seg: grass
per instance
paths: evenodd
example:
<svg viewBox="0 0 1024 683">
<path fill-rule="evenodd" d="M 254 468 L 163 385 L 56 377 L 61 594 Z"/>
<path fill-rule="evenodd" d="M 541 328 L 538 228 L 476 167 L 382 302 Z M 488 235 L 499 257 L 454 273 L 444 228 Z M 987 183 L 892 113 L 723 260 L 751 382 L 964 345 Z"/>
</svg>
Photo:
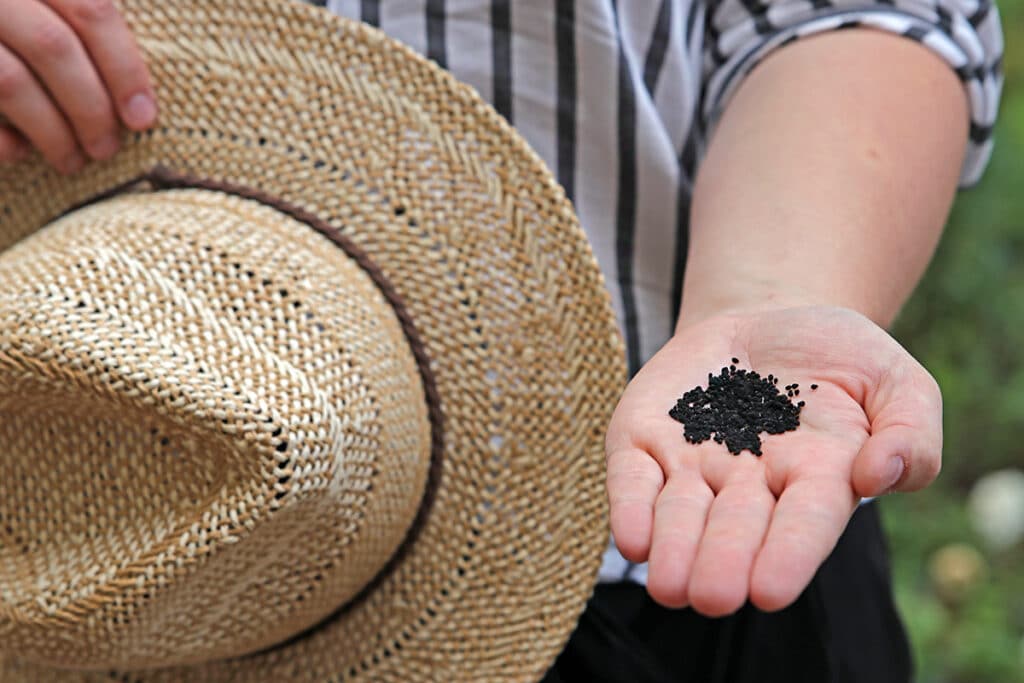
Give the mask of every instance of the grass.
<svg viewBox="0 0 1024 683">
<path fill-rule="evenodd" d="M 1024 270 L 1024 98 L 1024 0 L 1006 0 L 1000 3 L 1007 48 L 1004 65 L 1006 79 L 992 162 L 980 185 L 960 194 L 932 266 L 898 321 L 893 334 L 934 374 L 943 390 L 945 419 L 944 469 L 938 481 L 923 492 L 885 498 L 881 508 L 891 547 L 896 595 L 913 643 L 919 683 L 1024 683 L 1024 543 L 1002 551 L 989 550 L 971 528 L 965 502 L 973 483 L 986 472 L 1007 467 L 1024 468 Z M 943 600 L 927 568 L 936 551 L 951 543 L 965 543 L 977 549 L 987 568 L 984 580 L 977 581 L 957 600 Z"/>
</svg>

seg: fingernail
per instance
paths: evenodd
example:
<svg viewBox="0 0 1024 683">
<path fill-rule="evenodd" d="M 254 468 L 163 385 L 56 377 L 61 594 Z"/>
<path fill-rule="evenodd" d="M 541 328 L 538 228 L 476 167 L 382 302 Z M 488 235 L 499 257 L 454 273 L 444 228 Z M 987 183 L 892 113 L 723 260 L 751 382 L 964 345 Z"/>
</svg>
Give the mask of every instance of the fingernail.
<svg viewBox="0 0 1024 683">
<path fill-rule="evenodd" d="M 109 159 L 118 151 L 119 145 L 119 138 L 112 134 L 102 138 L 98 141 L 91 144 L 89 150 L 91 155 L 94 159 L 101 160 Z"/>
<path fill-rule="evenodd" d="M 125 109 L 126 124 L 133 129 L 142 129 L 147 128 L 154 122 L 157 112 L 156 105 L 153 99 L 148 95 L 144 93 L 138 93 L 130 98 L 126 104 Z"/>
<path fill-rule="evenodd" d="M 886 480 L 888 484 L 885 488 L 885 492 L 888 493 L 895 487 L 904 473 L 905 465 L 903 458 L 897 456 L 891 459 L 887 469 L 887 475 Z"/>
<path fill-rule="evenodd" d="M 86 165 L 86 160 L 82 154 L 76 150 L 76 151 L 64 158 L 61 168 L 64 173 L 69 174 L 74 174 L 81 170 Z"/>
</svg>

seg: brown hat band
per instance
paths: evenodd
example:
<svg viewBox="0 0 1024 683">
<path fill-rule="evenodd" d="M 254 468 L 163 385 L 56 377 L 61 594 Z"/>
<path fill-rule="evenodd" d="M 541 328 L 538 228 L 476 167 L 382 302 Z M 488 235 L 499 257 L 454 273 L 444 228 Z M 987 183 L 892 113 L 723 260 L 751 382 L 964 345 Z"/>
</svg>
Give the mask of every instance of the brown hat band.
<svg viewBox="0 0 1024 683">
<path fill-rule="evenodd" d="M 424 344 L 400 295 L 379 266 L 359 247 L 330 224 L 311 213 L 280 198 L 255 189 L 223 181 L 208 179 L 180 173 L 162 166 L 157 166 L 150 170 L 99 194 L 69 209 L 64 215 L 125 192 L 145 182 L 155 190 L 184 189 L 201 189 L 219 192 L 258 202 L 309 226 L 339 247 L 369 276 L 395 312 L 419 371 L 426 399 L 431 432 L 430 465 L 426 484 L 419 508 L 403 540 L 390 559 L 363 589 L 320 621 L 282 642 L 243 657 L 252 657 L 293 644 L 344 614 L 373 590 L 394 568 L 412 545 L 429 516 L 441 478 L 444 447 L 443 416 L 440 397 Z"/>
</svg>

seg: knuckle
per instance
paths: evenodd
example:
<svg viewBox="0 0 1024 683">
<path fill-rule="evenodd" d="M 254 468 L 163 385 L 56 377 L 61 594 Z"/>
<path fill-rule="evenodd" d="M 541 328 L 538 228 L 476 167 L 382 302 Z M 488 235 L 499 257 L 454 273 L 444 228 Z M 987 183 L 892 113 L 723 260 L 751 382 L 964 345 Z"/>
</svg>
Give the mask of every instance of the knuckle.
<svg viewBox="0 0 1024 683">
<path fill-rule="evenodd" d="M 922 368 L 918 377 L 916 389 L 928 404 L 932 405 L 936 408 L 941 411 L 943 398 L 941 387 L 933 375 Z"/>
<path fill-rule="evenodd" d="M 648 455 L 642 452 L 635 450 L 617 451 L 609 454 L 607 463 L 610 471 L 617 472 L 638 472 L 647 471 L 650 463 L 650 459 Z"/>
<path fill-rule="evenodd" d="M 938 476 L 941 470 L 941 457 L 919 457 L 910 464 L 908 473 L 904 476 L 902 484 L 897 487 L 897 490 L 906 491 L 915 491 L 920 490 L 930 485 Z"/>
<path fill-rule="evenodd" d="M 68 26 L 57 20 L 41 21 L 30 30 L 30 34 L 27 38 L 27 50 L 29 58 L 35 60 L 52 60 L 66 57 L 72 53 L 78 39 Z"/>
<path fill-rule="evenodd" d="M 660 482 L 653 477 L 650 472 L 636 468 L 620 469 L 609 470 L 606 477 L 610 488 L 632 491 L 640 488 L 645 489 L 655 485 L 660 485 Z"/>
<path fill-rule="evenodd" d="M 611 506 L 615 508 L 640 505 L 650 507 L 650 502 L 646 497 L 636 493 L 623 491 L 616 489 L 609 489 L 608 494 L 608 501 Z"/>
<path fill-rule="evenodd" d="M 102 134 L 93 134 L 81 140 L 81 144 L 85 149 L 90 150 L 94 149 L 100 146 L 105 142 L 106 136 Z"/>
<path fill-rule="evenodd" d="M 930 483 L 936 479 L 940 473 L 942 468 L 940 457 L 934 456 L 926 458 L 918 465 L 920 470 L 925 484 Z"/>
<path fill-rule="evenodd" d="M 677 492 L 670 494 L 664 494 L 658 497 L 656 506 L 658 510 L 675 509 L 689 510 L 690 509 L 704 509 L 711 503 L 713 496 L 710 491 L 690 491 L 686 492 Z"/>
<path fill-rule="evenodd" d="M 104 23 L 117 14 L 117 10 L 112 0 L 73 0 L 67 3 L 67 7 L 71 16 L 76 23 L 87 25 Z"/>
<path fill-rule="evenodd" d="M 73 120 L 83 142 L 90 142 L 97 141 L 116 132 L 117 128 L 116 119 L 112 107 L 108 104 L 107 100 L 96 97 L 87 102 L 83 103 L 68 114 Z"/>
<path fill-rule="evenodd" d="M 0 101 L 7 100 L 12 98 L 20 93 L 28 85 L 31 78 L 28 71 L 21 64 L 15 60 L 0 60 Z"/>
<path fill-rule="evenodd" d="M 942 399 L 942 389 L 935 376 L 915 359 L 911 358 L 908 366 L 905 371 L 908 384 L 917 392 L 928 401 L 932 402 L 941 407 Z"/>
</svg>

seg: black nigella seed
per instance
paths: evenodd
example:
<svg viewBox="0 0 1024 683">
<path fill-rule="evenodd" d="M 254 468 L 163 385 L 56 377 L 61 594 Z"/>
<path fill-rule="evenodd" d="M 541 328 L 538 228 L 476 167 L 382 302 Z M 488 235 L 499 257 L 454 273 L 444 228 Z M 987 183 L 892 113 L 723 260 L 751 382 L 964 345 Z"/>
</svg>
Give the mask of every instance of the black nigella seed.
<svg viewBox="0 0 1024 683">
<path fill-rule="evenodd" d="M 737 368 L 733 365 L 722 369 L 718 374 L 709 373 L 707 389 L 699 386 L 685 393 L 669 412 L 669 416 L 684 424 L 684 439 L 689 443 L 697 444 L 710 440 L 724 444 L 731 453 L 738 454 L 745 449 L 758 456 L 762 455 L 760 433 L 777 434 L 795 430 L 799 425 L 799 415 L 804 402 L 795 405 L 789 400 L 796 392 L 796 384 L 784 386 L 788 396 L 782 394 L 777 387 L 778 379 L 772 375 L 761 377 L 759 373 Z"/>
<path fill-rule="evenodd" d="M 739 359 L 734 357 L 730 360 L 733 364 L 737 364 L 739 363 Z"/>
<path fill-rule="evenodd" d="M 811 384 L 810 386 L 811 390 L 816 390 L 818 387 L 818 385 L 816 384 Z"/>
</svg>

